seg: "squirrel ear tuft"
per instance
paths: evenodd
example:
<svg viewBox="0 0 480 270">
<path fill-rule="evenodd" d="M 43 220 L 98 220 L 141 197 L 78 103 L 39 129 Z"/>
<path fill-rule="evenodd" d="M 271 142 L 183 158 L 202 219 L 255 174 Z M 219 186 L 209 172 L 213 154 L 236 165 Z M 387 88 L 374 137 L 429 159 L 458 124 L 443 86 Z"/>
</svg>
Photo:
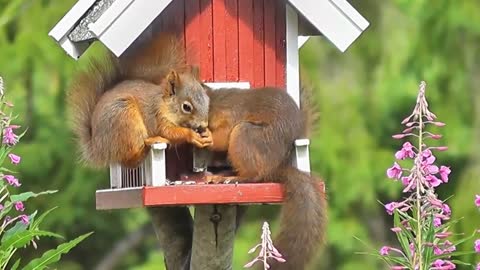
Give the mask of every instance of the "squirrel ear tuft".
<svg viewBox="0 0 480 270">
<path fill-rule="evenodd" d="M 166 88 L 165 89 L 166 95 L 170 96 L 175 95 L 175 88 L 178 86 L 179 82 L 179 78 L 178 74 L 175 70 L 171 70 L 167 76 L 166 78 L 167 80 Z"/>
<path fill-rule="evenodd" d="M 189 68 L 190 68 L 190 72 L 193 76 L 193 77 L 199 81 L 200 81 L 200 71 L 198 66 L 196 65 L 190 65 Z"/>
</svg>

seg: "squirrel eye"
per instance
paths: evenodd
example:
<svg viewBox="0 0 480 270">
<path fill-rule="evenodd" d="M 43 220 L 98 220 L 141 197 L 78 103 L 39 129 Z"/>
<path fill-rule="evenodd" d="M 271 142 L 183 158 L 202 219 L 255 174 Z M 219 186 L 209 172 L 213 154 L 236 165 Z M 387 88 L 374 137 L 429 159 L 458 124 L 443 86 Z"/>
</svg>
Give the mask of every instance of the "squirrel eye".
<svg viewBox="0 0 480 270">
<path fill-rule="evenodd" d="M 192 111 L 192 107 L 190 103 L 188 102 L 184 102 L 182 105 L 182 110 L 186 113 L 191 113 Z"/>
</svg>

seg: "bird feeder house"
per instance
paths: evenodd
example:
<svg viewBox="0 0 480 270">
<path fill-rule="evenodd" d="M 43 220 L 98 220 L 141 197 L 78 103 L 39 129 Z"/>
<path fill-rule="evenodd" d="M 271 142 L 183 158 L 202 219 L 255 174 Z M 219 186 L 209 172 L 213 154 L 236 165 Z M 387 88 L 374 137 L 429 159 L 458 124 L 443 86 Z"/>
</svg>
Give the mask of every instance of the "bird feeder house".
<svg viewBox="0 0 480 270">
<path fill-rule="evenodd" d="M 140 0 L 79 0 L 54 27 L 49 34 L 72 58 L 78 59 L 94 41 L 99 41 L 117 56 L 128 53 L 128 49 L 148 40 L 154 33 L 164 31 L 174 32 L 184 39 L 187 53 L 187 62 L 199 64 L 201 79 L 212 88 L 227 87 L 245 88 L 275 86 L 286 90 L 299 105 L 299 49 L 310 36 L 322 35 L 343 53 L 370 24 L 345 0 Z M 281 203 L 283 199 L 283 189 L 281 184 L 272 183 L 250 184 L 205 184 L 190 180 L 209 166 L 204 152 L 189 146 L 169 150 L 166 144 L 156 144 L 143 164 L 137 169 L 126 169 L 117 164 L 110 165 L 110 188 L 96 191 L 97 209 L 112 209 L 151 206 L 274 203 Z M 301 170 L 310 172 L 309 139 L 299 138 L 295 142 L 294 163 Z M 323 183 L 318 187 L 323 190 Z"/>
</svg>

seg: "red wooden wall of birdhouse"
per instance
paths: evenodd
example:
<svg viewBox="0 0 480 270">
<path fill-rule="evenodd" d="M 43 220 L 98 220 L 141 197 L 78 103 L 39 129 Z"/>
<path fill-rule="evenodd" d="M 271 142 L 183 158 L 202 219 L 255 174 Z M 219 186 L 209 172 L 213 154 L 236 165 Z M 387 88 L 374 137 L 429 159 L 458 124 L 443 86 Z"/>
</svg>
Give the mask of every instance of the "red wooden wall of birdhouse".
<svg viewBox="0 0 480 270">
<path fill-rule="evenodd" d="M 184 38 L 187 52 L 188 63 L 200 65 L 201 79 L 207 82 L 250 82 L 251 87 L 274 86 L 285 88 L 285 72 L 286 52 L 285 39 L 286 35 L 285 0 L 173 0 L 161 14 L 155 27 L 155 31 L 174 31 Z"/>
</svg>

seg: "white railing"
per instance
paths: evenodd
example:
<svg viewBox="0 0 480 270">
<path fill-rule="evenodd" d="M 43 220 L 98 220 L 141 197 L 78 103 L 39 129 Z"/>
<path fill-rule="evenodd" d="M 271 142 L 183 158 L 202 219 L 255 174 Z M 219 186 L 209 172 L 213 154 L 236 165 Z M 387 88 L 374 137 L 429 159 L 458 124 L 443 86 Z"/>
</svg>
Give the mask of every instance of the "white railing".
<svg viewBox="0 0 480 270">
<path fill-rule="evenodd" d="M 144 162 L 138 168 L 128 168 L 124 167 L 119 164 L 112 164 L 110 167 L 110 177 L 111 189 L 132 188 L 147 186 L 164 186 L 167 184 L 166 171 L 166 156 L 165 151 L 168 146 L 164 143 L 160 143 L 153 145 Z M 309 145 L 309 139 L 299 139 L 295 141 L 295 151 L 293 161 L 294 166 L 303 171 L 310 172 Z M 205 171 L 209 163 L 208 156 L 206 151 L 198 151 L 198 149 L 194 149 L 193 154 L 194 165 L 192 169 L 195 172 Z"/>
</svg>

